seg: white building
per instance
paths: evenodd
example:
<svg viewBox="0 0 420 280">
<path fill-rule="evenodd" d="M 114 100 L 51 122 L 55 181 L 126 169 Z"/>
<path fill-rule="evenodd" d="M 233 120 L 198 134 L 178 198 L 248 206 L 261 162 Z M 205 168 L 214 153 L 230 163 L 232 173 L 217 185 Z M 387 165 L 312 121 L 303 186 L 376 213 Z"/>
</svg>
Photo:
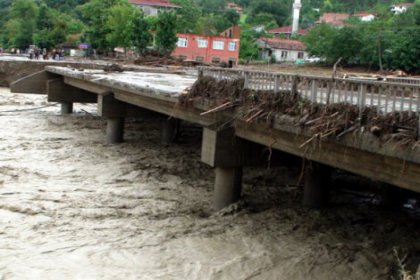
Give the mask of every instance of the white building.
<svg viewBox="0 0 420 280">
<path fill-rule="evenodd" d="M 400 4 L 396 4 L 391 7 L 391 11 L 396 14 L 399 14 L 404 12 L 407 11 L 408 8 L 414 5 L 414 3 L 398 3 Z"/>
<path fill-rule="evenodd" d="M 273 60 L 273 59 L 277 62 L 293 62 L 297 60 L 303 60 L 308 58 L 308 54 L 306 51 L 306 46 L 301 42 L 297 40 L 290 39 L 270 38 L 262 37 L 257 40 L 257 44 L 260 50 L 262 58 L 266 60 Z"/>
<path fill-rule="evenodd" d="M 376 15 L 372 13 L 364 12 L 358 12 L 360 13 L 356 13 L 351 16 L 359 18 L 362 22 L 369 22 L 375 19 Z"/>
<path fill-rule="evenodd" d="M 181 8 L 180 6 L 170 3 L 169 0 L 129 0 L 130 3 L 135 6 L 141 9 L 146 16 L 156 16 L 160 13 L 164 11 L 169 11 Z"/>
</svg>

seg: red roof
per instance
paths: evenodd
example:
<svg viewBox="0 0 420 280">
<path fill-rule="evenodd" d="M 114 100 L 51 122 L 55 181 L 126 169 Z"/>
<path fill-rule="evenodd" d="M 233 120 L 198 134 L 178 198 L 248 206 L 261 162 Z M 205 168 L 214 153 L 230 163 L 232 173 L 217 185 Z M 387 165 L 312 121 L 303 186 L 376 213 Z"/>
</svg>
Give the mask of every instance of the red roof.
<svg viewBox="0 0 420 280">
<path fill-rule="evenodd" d="M 414 5 L 414 3 L 410 3 L 407 2 L 403 3 L 395 4 L 394 6 L 409 7 Z"/>
<path fill-rule="evenodd" d="M 234 9 L 238 11 L 242 11 L 242 7 L 236 4 L 237 3 L 230 2 L 227 4 L 227 8 L 229 8 Z"/>
<path fill-rule="evenodd" d="M 373 16 L 377 15 L 374 13 L 364 12 L 361 12 L 353 14 L 353 16 L 358 17 L 363 17 L 373 15 Z"/>
<path fill-rule="evenodd" d="M 336 26 L 342 26 L 346 23 L 343 22 L 348 19 L 350 16 L 349 14 L 345 13 L 324 13 L 320 18 L 318 22 L 319 23 L 325 23 Z"/>
<path fill-rule="evenodd" d="M 134 5 L 142 5 L 151 6 L 168 7 L 177 8 L 181 8 L 180 6 L 170 3 L 169 0 L 129 0 L 130 3 Z"/>
<path fill-rule="evenodd" d="M 281 27 L 275 28 L 268 30 L 268 33 L 274 33 L 291 34 L 292 32 L 292 26 L 287 26 L 285 27 Z M 307 30 L 302 29 L 298 29 L 298 34 L 303 35 L 307 33 Z"/>
<path fill-rule="evenodd" d="M 272 38 L 262 37 L 258 39 L 258 40 L 262 41 L 266 46 L 272 48 L 277 49 L 298 50 L 302 51 L 306 50 L 306 46 L 300 41 L 291 39 L 286 39 Z"/>
</svg>

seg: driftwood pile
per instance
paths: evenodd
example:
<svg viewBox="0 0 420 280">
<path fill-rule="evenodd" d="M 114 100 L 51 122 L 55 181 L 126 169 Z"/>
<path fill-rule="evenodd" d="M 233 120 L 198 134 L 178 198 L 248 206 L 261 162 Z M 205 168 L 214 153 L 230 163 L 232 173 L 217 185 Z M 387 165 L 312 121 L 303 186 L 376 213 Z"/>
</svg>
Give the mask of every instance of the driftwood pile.
<svg viewBox="0 0 420 280">
<path fill-rule="evenodd" d="M 286 115 L 293 117 L 294 125 L 311 132 L 313 136 L 305 145 L 316 139 L 334 138 L 339 139 L 346 134 L 356 131 L 369 131 L 377 137 L 382 137 L 386 140 L 392 139 L 403 145 L 417 145 L 418 125 L 417 117 L 406 112 L 400 112 L 385 115 L 379 114 L 376 107 L 367 107 L 360 111 L 358 106 L 347 103 L 339 103 L 327 105 L 321 104 L 312 104 L 297 92 L 285 91 L 275 93 L 271 91 L 256 91 L 244 88 L 244 79 L 218 81 L 212 77 L 204 76 L 197 81 L 186 94 L 180 97 L 180 103 L 187 107 L 191 104 L 202 104 L 206 108 L 210 108 L 201 115 L 230 111 L 233 116 L 233 121 L 240 120 L 248 123 L 257 122 L 263 122 L 268 126 L 272 127 L 277 116 Z"/>
</svg>

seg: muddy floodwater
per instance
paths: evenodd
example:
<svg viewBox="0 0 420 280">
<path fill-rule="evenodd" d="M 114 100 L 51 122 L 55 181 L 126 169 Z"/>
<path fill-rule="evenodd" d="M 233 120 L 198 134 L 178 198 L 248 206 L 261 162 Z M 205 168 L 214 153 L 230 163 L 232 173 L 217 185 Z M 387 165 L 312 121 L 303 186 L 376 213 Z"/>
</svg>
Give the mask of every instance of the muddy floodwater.
<svg viewBox="0 0 420 280">
<path fill-rule="evenodd" d="M 95 105 L 75 105 L 75 115 L 59 116 L 59 105 L 49 106 L 44 96 L 11 94 L 7 88 L 0 88 L 0 279 L 297 279 L 399 279 L 398 257 L 414 274 L 418 267 L 420 258 L 419 222 L 417 218 L 403 211 L 384 211 L 373 203 L 356 202 L 344 194 L 334 194 L 337 198 L 327 210 L 310 210 L 301 206 L 301 187 L 296 184 L 300 171 L 285 167 L 253 169 L 245 169 L 244 196 L 241 202 L 217 213 L 211 210 L 212 191 L 214 175 L 209 167 L 200 162 L 200 128 L 186 124 L 178 143 L 166 146 L 160 144 L 160 120 L 140 119 L 127 121 L 126 142 L 120 145 L 105 145 L 105 121 L 96 115 Z"/>
</svg>

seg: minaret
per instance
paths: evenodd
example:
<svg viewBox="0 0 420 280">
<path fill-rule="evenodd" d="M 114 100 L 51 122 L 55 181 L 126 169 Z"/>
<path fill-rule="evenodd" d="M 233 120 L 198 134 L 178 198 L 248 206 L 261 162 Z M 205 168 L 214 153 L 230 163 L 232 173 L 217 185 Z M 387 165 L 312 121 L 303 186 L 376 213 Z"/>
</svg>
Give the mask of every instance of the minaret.
<svg viewBox="0 0 420 280">
<path fill-rule="evenodd" d="M 293 20 L 292 31 L 292 35 L 294 35 L 298 33 L 299 24 L 300 10 L 302 6 L 300 0 L 295 0 L 293 6 Z"/>
</svg>

